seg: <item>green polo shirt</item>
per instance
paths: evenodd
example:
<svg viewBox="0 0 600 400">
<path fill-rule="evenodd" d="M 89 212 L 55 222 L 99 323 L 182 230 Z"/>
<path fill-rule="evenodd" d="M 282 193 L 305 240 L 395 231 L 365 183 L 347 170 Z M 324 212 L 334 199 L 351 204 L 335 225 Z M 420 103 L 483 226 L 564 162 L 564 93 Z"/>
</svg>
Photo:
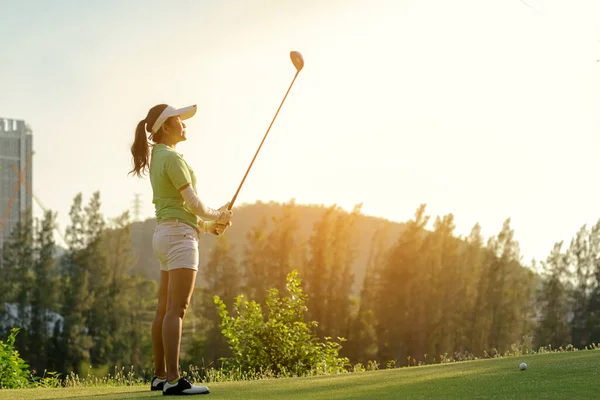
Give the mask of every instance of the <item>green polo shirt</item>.
<svg viewBox="0 0 600 400">
<path fill-rule="evenodd" d="M 155 214 L 157 221 L 172 218 L 176 218 L 188 224 L 197 229 L 200 220 L 185 203 L 182 196 L 178 189 L 190 183 L 196 194 L 196 176 L 191 168 L 184 159 L 182 155 L 170 147 L 163 144 L 157 144 L 153 146 L 150 167 L 150 179 L 153 191 L 153 202 L 155 206 Z"/>
</svg>

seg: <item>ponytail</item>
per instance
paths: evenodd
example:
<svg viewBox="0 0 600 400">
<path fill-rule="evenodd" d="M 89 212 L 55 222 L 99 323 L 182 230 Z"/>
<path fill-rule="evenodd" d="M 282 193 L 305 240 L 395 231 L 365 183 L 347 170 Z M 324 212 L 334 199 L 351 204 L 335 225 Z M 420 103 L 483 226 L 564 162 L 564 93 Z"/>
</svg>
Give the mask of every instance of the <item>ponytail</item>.
<svg viewBox="0 0 600 400">
<path fill-rule="evenodd" d="M 134 167 L 129 173 L 129 174 L 133 173 L 139 177 L 140 177 L 149 169 L 150 161 L 150 145 L 146 133 L 146 125 L 150 127 L 154 125 L 156 121 L 162 112 L 167 106 L 166 104 L 159 104 L 150 109 L 145 119 L 141 120 L 136 127 L 134 142 L 131 147 L 131 151 Z M 152 140 L 156 143 L 160 142 L 162 132 L 160 130 L 152 136 Z"/>
<path fill-rule="evenodd" d="M 140 177 L 145 173 L 149 166 L 149 146 L 145 128 L 146 120 L 141 120 L 136 127 L 134 142 L 131 147 L 131 151 L 134 167 L 129 173 L 129 174 L 133 173 L 139 177 Z"/>
</svg>

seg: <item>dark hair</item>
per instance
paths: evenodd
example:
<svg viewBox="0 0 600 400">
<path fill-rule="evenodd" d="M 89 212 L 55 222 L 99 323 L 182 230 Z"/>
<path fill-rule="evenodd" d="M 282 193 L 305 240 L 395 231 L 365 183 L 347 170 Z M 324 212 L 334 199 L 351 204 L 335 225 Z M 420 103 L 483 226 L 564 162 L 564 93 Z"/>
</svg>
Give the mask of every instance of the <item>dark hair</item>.
<svg viewBox="0 0 600 400">
<path fill-rule="evenodd" d="M 152 144 L 148 142 L 147 132 L 151 132 L 152 127 L 160 115 L 167 106 L 166 104 L 159 104 L 150 109 L 145 119 L 141 120 L 138 124 L 135 131 L 135 138 L 131 147 L 131 151 L 134 168 L 129 173 L 129 174 L 133 173 L 139 177 L 148 170 L 150 161 L 150 147 Z M 159 143 L 162 135 L 162 128 L 157 133 L 153 134 L 152 139 L 153 143 Z"/>
</svg>

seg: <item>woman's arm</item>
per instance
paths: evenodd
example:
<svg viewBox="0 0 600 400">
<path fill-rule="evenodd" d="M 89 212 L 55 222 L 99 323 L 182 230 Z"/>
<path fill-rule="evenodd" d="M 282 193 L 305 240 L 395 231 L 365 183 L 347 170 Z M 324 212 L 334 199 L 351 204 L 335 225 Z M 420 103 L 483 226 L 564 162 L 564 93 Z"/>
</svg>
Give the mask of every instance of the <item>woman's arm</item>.
<svg viewBox="0 0 600 400">
<path fill-rule="evenodd" d="M 191 186 L 189 184 L 179 189 L 179 190 L 185 202 L 189 207 L 192 211 L 195 214 L 204 220 L 216 220 L 220 217 L 222 212 L 209 207 L 204 205 Z"/>
</svg>

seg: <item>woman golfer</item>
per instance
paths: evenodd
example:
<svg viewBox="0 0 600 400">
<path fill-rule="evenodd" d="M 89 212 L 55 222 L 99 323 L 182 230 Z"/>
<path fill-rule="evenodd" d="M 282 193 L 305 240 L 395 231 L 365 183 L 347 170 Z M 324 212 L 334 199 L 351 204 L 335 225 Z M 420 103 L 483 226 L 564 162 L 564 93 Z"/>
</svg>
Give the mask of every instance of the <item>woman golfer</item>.
<svg viewBox="0 0 600 400">
<path fill-rule="evenodd" d="M 134 167 L 130 172 L 140 177 L 149 169 L 157 223 L 153 238 L 153 248 L 161 266 L 158 304 L 152 328 L 152 336 L 154 359 L 154 376 L 151 383 L 151 390 L 162 390 L 164 395 L 178 395 L 209 394 L 207 386 L 195 386 L 179 374 L 179 363 L 182 323 L 194 289 L 199 261 L 198 241 L 200 232 L 221 235 L 231 224 L 232 212 L 227 210 L 229 203 L 216 210 L 205 206 L 197 195 L 196 176 L 181 154 L 175 150 L 177 143 L 186 140 L 186 126 L 182 121 L 192 117 L 196 112 L 196 105 L 178 109 L 162 103 L 150 109 L 145 119 L 139 122 L 136 129 L 134 142 L 131 148 Z"/>
</svg>

